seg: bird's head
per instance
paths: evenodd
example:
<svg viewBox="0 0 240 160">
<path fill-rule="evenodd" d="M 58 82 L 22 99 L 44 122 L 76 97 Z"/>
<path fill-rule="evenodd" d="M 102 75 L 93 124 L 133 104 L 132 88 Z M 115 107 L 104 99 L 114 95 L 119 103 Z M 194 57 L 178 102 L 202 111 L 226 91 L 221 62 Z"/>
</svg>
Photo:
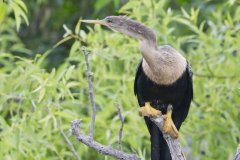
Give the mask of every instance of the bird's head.
<svg viewBox="0 0 240 160">
<path fill-rule="evenodd" d="M 152 30 L 140 23 L 130 19 L 125 16 L 109 16 L 101 20 L 80 20 L 83 22 L 87 23 L 91 23 L 98 24 L 106 26 L 111 29 L 122 33 L 130 36 L 136 39 L 140 40 L 144 40 L 144 39 L 156 41 L 156 38 L 154 33 Z"/>
</svg>

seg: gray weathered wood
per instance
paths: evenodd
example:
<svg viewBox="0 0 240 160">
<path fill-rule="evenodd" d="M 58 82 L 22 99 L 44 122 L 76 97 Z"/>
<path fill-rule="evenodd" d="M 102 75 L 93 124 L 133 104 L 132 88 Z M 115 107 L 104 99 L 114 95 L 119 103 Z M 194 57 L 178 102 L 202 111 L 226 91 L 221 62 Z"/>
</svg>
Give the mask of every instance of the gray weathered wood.
<svg viewBox="0 0 240 160">
<path fill-rule="evenodd" d="M 86 67 L 87 67 L 86 73 L 88 77 L 88 84 L 89 96 L 91 104 L 92 110 L 92 115 L 90 127 L 89 135 L 93 140 L 94 132 L 95 119 L 96 115 L 96 107 L 94 99 L 94 94 L 92 82 L 92 75 L 89 62 L 88 58 L 89 52 L 85 49 L 87 48 L 83 47 L 82 50 L 84 54 L 85 58 Z"/>
<path fill-rule="evenodd" d="M 163 136 L 167 143 L 169 147 L 172 159 L 173 160 L 186 160 L 186 159 L 183 152 L 178 138 L 174 138 L 169 135 L 170 134 L 164 134 L 166 133 L 162 132 L 163 134 Z M 160 114 L 156 117 L 152 118 L 150 118 L 158 127 L 161 131 L 162 131 L 164 121 L 163 116 L 164 115 Z M 171 107 L 170 105 L 167 107 Z"/>
<path fill-rule="evenodd" d="M 121 151 L 115 149 L 110 146 L 106 146 L 99 143 L 92 139 L 90 136 L 82 134 L 80 131 L 80 126 L 79 126 L 81 122 L 80 120 L 76 120 L 71 123 L 71 133 L 76 136 L 77 139 L 89 147 L 94 149 L 100 153 L 106 155 L 107 155 L 123 160 L 141 160 L 134 154 L 128 154 Z"/>
<path fill-rule="evenodd" d="M 233 160 L 240 160 L 240 144 L 239 144 L 235 155 Z"/>
</svg>

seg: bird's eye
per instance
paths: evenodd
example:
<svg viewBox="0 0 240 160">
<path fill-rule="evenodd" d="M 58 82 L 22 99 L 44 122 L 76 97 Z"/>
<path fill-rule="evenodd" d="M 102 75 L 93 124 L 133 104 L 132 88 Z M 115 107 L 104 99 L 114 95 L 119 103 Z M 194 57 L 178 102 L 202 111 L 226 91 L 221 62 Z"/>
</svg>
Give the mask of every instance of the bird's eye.
<svg viewBox="0 0 240 160">
<path fill-rule="evenodd" d="M 109 23 L 112 23 L 112 20 L 108 19 L 105 20 Z"/>
</svg>

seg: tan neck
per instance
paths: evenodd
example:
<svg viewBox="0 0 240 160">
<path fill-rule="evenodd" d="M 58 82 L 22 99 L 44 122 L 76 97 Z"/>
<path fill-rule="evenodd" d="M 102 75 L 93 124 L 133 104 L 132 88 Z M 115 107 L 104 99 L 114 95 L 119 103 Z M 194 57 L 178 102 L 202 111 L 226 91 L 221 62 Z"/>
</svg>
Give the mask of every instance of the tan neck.
<svg viewBox="0 0 240 160">
<path fill-rule="evenodd" d="M 142 54 L 143 58 L 143 61 L 142 66 L 144 71 L 147 76 L 148 77 L 157 84 L 159 84 L 168 85 L 173 83 L 180 78 L 183 73 L 186 69 L 187 62 L 183 56 L 173 48 L 171 46 L 165 45 L 158 48 L 154 45 L 150 45 L 148 41 L 142 41 L 140 45 L 140 50 Z"/>
<path fill-rule="evenodd" d="M 157 49 L 156 43 L 154 43 L 148 40 L 144 40 L 140 42 L 140 50 L 144 59 L 149 65 L 152 68 L 154 68 L 155 64 L 155 60 L 158 54 L 157 52 L 158 48 Z"/>
</svg>

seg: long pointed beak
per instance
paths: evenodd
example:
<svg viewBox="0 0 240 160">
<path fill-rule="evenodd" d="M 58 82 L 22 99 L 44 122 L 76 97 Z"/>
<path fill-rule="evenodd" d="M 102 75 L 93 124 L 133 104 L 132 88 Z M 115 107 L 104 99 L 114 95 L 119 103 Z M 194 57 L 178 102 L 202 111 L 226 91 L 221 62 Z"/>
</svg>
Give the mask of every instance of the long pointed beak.
<svg viewBox="0 0 240 160">
<path fill-rule="evenodd" d="M 107 23 L 103 20 L 80 20 L 81 22 L 88 23 L 98 24 L 107 26 Z"/>
</svg>

